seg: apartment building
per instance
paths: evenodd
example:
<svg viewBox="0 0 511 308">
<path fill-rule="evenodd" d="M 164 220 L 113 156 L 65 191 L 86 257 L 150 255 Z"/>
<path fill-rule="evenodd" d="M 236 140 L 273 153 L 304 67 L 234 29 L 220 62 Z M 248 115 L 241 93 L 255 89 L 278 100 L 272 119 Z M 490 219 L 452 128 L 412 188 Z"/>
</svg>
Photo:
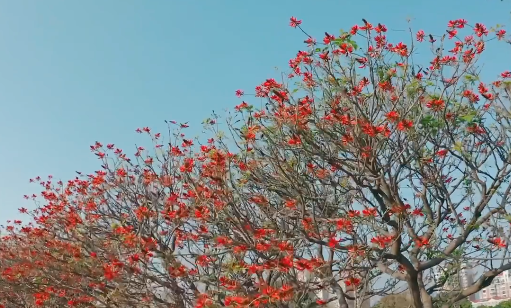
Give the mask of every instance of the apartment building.
<svg viewBox="0 0 511 308">
<path fill-rule="evenodd" d="M 503 272 L 496 277 L 494 279 L 491 285 L 477 293 L 477 299 L 471 300 L 474 307 L 483 305 L 488 306 L 493 306 L 501 302 L 511 300 L 511 271 L 508 270 Z"/>
<path fill-rule="evenodd" d="M 446 280 L 439 292 L 449 292 L 464 289 L 472 285 L 474 281 L 473 265 L 470 265 L 466 263 L 461 263 L 458 273 L 454 273 L 448 274 L 449 269 L 441 266 L 434 268 L 433 271 L 432 280 L 437 283 L 446 279 Z M 468 297 L 470 301 L 475 301 L 476 295 L 474 294 Z M 448 275 L 448 277 L 445 276 Z"/>
</svg>

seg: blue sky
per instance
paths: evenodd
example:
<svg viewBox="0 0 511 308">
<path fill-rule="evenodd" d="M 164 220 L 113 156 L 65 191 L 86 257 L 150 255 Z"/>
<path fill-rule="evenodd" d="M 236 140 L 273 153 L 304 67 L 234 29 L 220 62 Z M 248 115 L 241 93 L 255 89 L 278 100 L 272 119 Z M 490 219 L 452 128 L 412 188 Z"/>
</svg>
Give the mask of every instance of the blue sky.
<svg viewBox="0 0 511 308">
<path fill-rule="evenodd" d="M 201 128 L 200 122 L 214 110 L 221 114 L 239 102 L 233 92 L 239 88 L 250 92 L 258 83 L 275 74 L 275 67 L 286 69 L 288 60 L 303 46 L 304 35 L 288 26 L 290 15 L 302 19 L 304 28 L 315 37 L 321 38 L 325 31 L 337 34 L 340 28 L 347 29 L 365 18 L 374 24 L 381 22 L 391 29 L 407 29 L 406 18 L 412 18 L 413 29 L 442 34 L 449 19 L 465 18 L 471 23 L 482 22 L 488 25 L 511 23 L 511 4 L 507 1 L 490 0 L 438 1 L 295 1 L 175 0 L 148 1 L 120 0 L 100 1 L 4 0 L 0 2 L 0 174 L 0 224 L 10 218 L 19 218 L 18 207 L 32 207 L 31 203 L 22 199 L 23 194 L 40 192 L 39 186 L 27 184 L 30 177 L 51 175 L 64 180 L 74 178 L 75 170 L 90 172 L 99 169 L 99 160 L 87 149 L 96 140 L 119 145 L 129 153 L 134 144 L 145 140 L 133 132 L 137 127 L 150 126 L 156 130 L 165 128 L 164 120 L 190 121 L 189 136 L 199 135 Z M 485 66 L 486 73 L 494 75 L 505 69 L 511 69 L 511 57 L 503 55 L 510 50 L 492 48 Z M 405 32 L 391 30 L 388 36 L 392 39 L 404 38 Z"/>
</svg>

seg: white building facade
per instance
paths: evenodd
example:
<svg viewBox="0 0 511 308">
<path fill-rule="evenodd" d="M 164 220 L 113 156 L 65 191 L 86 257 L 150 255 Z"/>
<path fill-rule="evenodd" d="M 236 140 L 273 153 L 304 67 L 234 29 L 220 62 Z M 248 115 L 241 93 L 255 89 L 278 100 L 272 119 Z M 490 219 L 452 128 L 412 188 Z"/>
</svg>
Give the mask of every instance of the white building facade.
<svg viewBox="0 0 511 308">
<path fill-rule="evenodd" d="M 493 306 L 501 302 L 511 300 L 511 271 L 508 270 L 503 272 L 496 277 L 495 277 L 490 286 L 489 286 L 478 292 L 477 300 L 472 301 L 474 307 L 484 305 L 489 306 Z"/>
</svg>

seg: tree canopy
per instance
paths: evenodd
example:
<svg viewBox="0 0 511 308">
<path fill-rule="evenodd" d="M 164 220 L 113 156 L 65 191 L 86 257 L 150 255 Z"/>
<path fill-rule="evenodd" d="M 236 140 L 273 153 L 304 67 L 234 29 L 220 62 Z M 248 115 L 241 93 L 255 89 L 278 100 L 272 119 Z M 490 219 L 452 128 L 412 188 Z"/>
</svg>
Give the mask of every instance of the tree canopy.
<svg viewBox="0 0 511 308">
<path fill-rule="evenodd" d="M 12 221 L 0 243 L 0 302 L 7 307 L 47 306 L 102 307 L 335 307 L 360 306 L 374 297 L 392 294 L 403 285 L 409 290 L 411 304 L 418 308 L 449 307 L 488 286 L 496 276 L 511 268 L 509 253 L 511 194 L 511 122 L 510 113 L 511 71 L 502 71 L 492 80 L 482 80 L 480 58 L 487 47 L 507 41 L 506 30 L 460 19 L 447 22 L 446 32 L 438 36 L 410 29 L 408 42 L 390 42 L 385 25 L 365 21 L 338 35 L 326 33 L 319 43 L 305 31 L 297 18 L 291 17 L 290 26 L 304 32 L 306 48 L 289 61 L 290 70 L 278 79 L 266 79 L 250 94 L 238 89 L 235 94 L 242 100 L 226 118 L 215 114 L 204 123 L 211 133 L 210 140 L 188 139 L 184 133 L 188 125 L 170 122 L 167 136 L 145 127 L 136 131 L 149 137 L 154 145 L 150 150 L 139 145 L 132 158 L 113 144 L 94 143 L 90 148 L 101 162 L 101 170 L 66 181 L 34 178 L 43 188 L 41 195 L 25 196 L 40 203 L 36 211 L 19 210 L 32 216 L 33 222 Z M 481 272 L 472 284 L 447 283 L 477 262 Z M 429 58 L 418 57 L 418 50 L 431 52 Z M 442 290 L 442 301 L 434 296 Z M 218 122 L 226 123 L 226 132 Z"/>
</svg>

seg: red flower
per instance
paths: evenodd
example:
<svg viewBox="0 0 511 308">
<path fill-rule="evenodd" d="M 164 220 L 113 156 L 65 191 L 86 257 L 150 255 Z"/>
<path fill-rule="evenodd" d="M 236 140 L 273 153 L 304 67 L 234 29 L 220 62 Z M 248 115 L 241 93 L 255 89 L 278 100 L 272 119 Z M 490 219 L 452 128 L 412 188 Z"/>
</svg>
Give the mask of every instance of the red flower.
<svg viewBox="0 0 511 308">
<path fill-rule="evenodd" d="M 334 238 L 336 237 L 333 237 L 329 239 L 328 246 L 331 248 L 333 248 L 341 241 Z"/>
<path fill-rule="evenodd" d="M 443 157 L 447 155 L 448 151 L 447 149 L 441 149 L 443 150 L 439 150 L 436 154 L 441 157 Z"/>
<path fill-rule="evenodd" d="M 496 35 L 498 39 L 498 40 L 502 40 L 504 37 L 506 33 L 507 32 L 503 29 L 499 30 L 496 34 Z"/>
<path fill-rule="evenodd" d="M 362 212 L 364 216 L 372 216 L 376 217 L 377 214 L 376 209 L 377 208 L 370 208 L 368 209 L 364 209 Z"/>
<path fill-rule="evenodd" d="M 399 43 L 391 49 L 391 51 L 395 52 L 402 56 L 406 56 L 408 53 L 407 46 L 401 42 Z"/>
<path fill-rule="evenodd" d="M 354 35 L 357 34 L 358 30 L 359 30 L 359 26 L 357 25 L 355 25 L 351 28 L 350 33 L 350 34 Z"/>
<path fill-rule="evenodd" d="M 239 89 L 237 91 L 236 89 L 236 93 L 235 91 L 237 97 L 240 97 L 244 95 L 244 91 Z"/>
<path fill-rule="evenodd" d="M 444 100 L 440 99 L 433 99 L 427 103 L 426 106 L 432 110 L 436 112 L 444 110 L 445 104 Z"/>
<path fill-rule="evenodd" d="M 456 36 L 457 32 L 457 30 L 455 29 L 451 29 L 453 30 L 447 30 L 447 32 L 449 35 L 449 39 L 451 39 Z"/>
<path fill-rule="evenodd" d="M 295 17 L 291 17 L 290 20 L 290 26 L 294 28 L 298 27 L 302 22 L 303 21 L 299 20 Z"/>
<path fill-rule="evenodd" d="M 362 64 L 358 67 L 361 68 L 365 68 L 368 61 L 369 60 L 365 57 L 361 58 L 356 58 L 355 60 L 360 64 Z"/>
<path fill-rule="evenodd" d="M 291 208 L 295 208 L 296 206 L 296 200 L 290 199 L 286 201 L 286 204 L 285 202 L 286 207 Z"/>
<path fill-rule="evenodd" d="M 301 271 L 306 270 L 312 270 L 314 267 L 312 263 L 308 260 L 304 259 L 300 259 L 295 262 L 295 267 L 299 270 Z"/>
<path fill-rule="evenodd" d="M 482 93 L 480 94 L 488 92 L 488 88 L 482 83 L 480 83 L 478 87 L 479 93 Z"/>
<path fill-rule="evenodd" d="M 215 239 L 216 245 L 220 247 L 228 245 L 232 242 L 231 240 L 224 236 L 220 236 Z"/>
<path fill-rule="evenodd" d="M 419 247 L 428 246 L 429 244 L 429 240 L 427 238 L 421 237 L 417 237 L 415 241 L 416 245 Z"/>
<path fill-rule="evenodd" d="M 424 216 L 424 215 L 421 210 L 422 209 L 416 208 L 412 211 L 412 215 L 419 216 Z"/>
<path fill-rule="evenodd" d="M 319 56 L 322 60 L 327 61 L 329 60 L 328 51 L 324 53 L 321 53 Z"/>
<path fill-rule="evenodd" d="M 351 217 L 351 218 L 360 216 L 360 211 L 356 210 L 349 210 L 348 212 L 348 216 Z"/>
<path fill-rule="evenodd" d="M 180 167 L 180 171 L 184 173 L 187 173 L 192 172 L 193 168 L 195 163 L 193 158 L 185 158 L 183 165 Z"/>
<path fill-rule="evenodd" d="M 413 122 L 409 120 L 403 120 L 399 122 L 397 128 L 398 130 L 403 131 L 407 129 L 409 129 L 413 127 Z"/>
<path fill-rule="evenodd" d="M 391 111 L 386 114 L 387 121 L 388 119 L 391 122 L 397 122 L 399 120 L 399 116 L 398 112 L 394 111 Z"/>
<path fill-rule="evenodd" d="M 387 32 L 387 27 L 385 25 L 379 24 L 378 25 L 375 29 L 376 32 L 379 33 L 383 32 Z"/>
<path fill-rule="evenodd" d="M 464 28 L 464 27 L 467 23 L 468 22 L 464 19 L 457 19 L 459 20 L 449 21 L 448 26 L 450 28 Z"/>
<path fill-rule="evenodd" d="M 357 286 L 360 284 L 361 280 L 359 278 L 353 277 L 351 277 L 344 281 L 344 282 L 346 286 L 352 286 L 350 285 Z"/>
<path fill-rule="evenodd" d="M 376 244 L 382 249 L 385 248 L 386 245 L 392 241 L 392 237 L 388 236 L 378 236 L 371 239 L 371 243 Z"/>
<path fill-rule="evenodd" d="M 238 296 L 226 296 L 224 302 L 225 306 L 243 306 L 247 304 L 248 300 L 249 299 L 244 297 Z"/>
<path fill-rule="evenodd" d="M 361 27 L 359 27 L 360 30 L 369 31 L 373 29 L 373 25 L 370 23 L 364 20 L 363 20 L 365 25 Z"/>
<path fill-rule="evenodd" d="M 323 40 L 324 44 L 326 44 L 326 45 L 330 43 L 331 41 L 335 40 L 335 36 L 331 35 L 332 34 L 325 33 L 325 36 Z"/>
<path fill-rule="evenodd" d="M 495 238 L 493 239 L 488 239 L 488 242 L 498 247 L 498 248 L 502 248 L 506 247 L 506 242 L 501 238 Z"/>
<path fill-rule="evenodd" d="M 249 104 L 244 101 L 242 103 L 236 106 L 235 105 L 235 110 L 237 111 L 241 111 L 241 110 L 249 107 Z"/>
<path fill-rule="evenodd" d="M 478 23 L 476 23 L 474 27 L 474 31 L 478 37 L 482 37 L 483 35 L 487 35 L 488 33 L 488 31 L 484 24 Z"/>
<path fill-rule="evenodd" d="M 490 93 L 482 93 L 481 95 L 488 100 L 492 100 L 494 99 L 494 95 Z"/>
<path fill-rule="evenodd" d="M 423 30 L 419 30 L 416 35 L 416 37 L 417 41 L 422 42 L 423 42 L 425 35 L 425 34 Z"/>
</svg>

